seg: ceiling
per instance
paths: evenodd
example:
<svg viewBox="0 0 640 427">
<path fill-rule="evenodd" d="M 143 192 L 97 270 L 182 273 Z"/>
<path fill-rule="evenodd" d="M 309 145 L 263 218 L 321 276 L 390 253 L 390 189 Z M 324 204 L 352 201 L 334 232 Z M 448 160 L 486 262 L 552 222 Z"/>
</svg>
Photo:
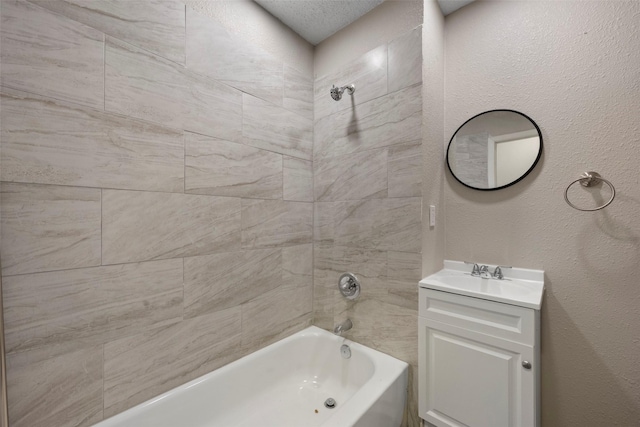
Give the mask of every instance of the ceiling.
<svg viewBox="0 0 640 427">
<path fill-rule="evenodd" d="M 313 45 L 317 45 L 322 41 L 353 22 L 386 0 L 253 0 Z M 474 0 L 437 0 L 445 16 L 473 1 Z"/>
</svg>

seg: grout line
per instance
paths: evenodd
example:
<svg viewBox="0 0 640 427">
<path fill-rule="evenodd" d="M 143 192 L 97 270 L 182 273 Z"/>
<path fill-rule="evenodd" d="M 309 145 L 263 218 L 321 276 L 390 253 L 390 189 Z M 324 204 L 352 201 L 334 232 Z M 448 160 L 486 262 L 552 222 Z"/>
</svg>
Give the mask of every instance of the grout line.
<svg viewBox="0 0 640 427">
<path fill-rule="evenodd" d="M 103 227 L 103 191 L 104 190 L 100 189 L 100 206 L 101 216 L 100 214 L 101 220 L 101 237 L 100 241 L 101 245 L 101 254 L 100 252 L 101 259 L 100 264 L 102 267 L 103 263 L 103 234 L 104 236 Z"/>
</svg>

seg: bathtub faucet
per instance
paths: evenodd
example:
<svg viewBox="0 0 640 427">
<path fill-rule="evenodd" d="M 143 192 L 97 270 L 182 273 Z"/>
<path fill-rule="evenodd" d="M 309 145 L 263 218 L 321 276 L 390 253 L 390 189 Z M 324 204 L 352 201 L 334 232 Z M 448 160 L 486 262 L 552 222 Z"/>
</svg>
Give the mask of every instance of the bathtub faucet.
<svg viewBox="0 0 640 427">
<path fill-rule="evenodd" d="M 343 322 L 337 325 L 334 329 L 334 334 L 341 336 L 343 332 L 345 332 L 349 330 L 353 327 L 352 320 L 348 319 Z"/>
</svg>

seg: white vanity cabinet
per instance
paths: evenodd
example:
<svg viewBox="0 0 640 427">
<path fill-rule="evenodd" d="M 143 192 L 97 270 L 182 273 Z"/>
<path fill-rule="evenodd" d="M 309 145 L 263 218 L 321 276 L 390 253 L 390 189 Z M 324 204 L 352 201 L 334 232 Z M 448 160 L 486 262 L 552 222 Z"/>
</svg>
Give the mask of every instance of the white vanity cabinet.
<svg viewBox="0 0 640 427">
<path fill-rule="evenodd" d="M 539 309 L 510 304 L 452 292 L 428 288 L 428 278 L 421 282 L 419 294 L 419 413 L 423 419 L 438 427 L 539 427 L 539 375 L 540 371 L 539 352 Z"/>
</svg>

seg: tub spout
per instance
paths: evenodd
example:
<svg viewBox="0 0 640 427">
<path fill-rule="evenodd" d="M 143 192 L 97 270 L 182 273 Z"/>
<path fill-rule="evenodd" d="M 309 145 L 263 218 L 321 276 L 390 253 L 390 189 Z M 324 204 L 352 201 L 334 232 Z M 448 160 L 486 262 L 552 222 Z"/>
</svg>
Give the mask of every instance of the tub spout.
<svg viewBox="0 0 640 427">
<path fill-rule="evenodd" d="M 353 327 L 352 320 L 348 319 L 343 322 L 339 324 L 334 328 L 334 332 L 336 335 L 341 336 L 343 332 L 345 332 L 349 330 Z"/>
</svg>

